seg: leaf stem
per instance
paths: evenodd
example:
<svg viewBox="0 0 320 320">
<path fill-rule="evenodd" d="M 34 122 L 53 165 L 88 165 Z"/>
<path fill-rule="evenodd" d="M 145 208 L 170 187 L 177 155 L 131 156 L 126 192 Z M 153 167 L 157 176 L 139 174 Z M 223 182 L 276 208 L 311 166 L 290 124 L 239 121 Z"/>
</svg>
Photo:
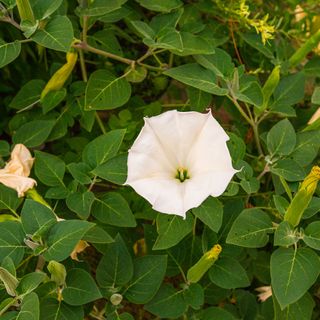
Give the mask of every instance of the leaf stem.
<svg viewBox="0 0 320 320">
<path fill-rule="evenodd" d="M 107 132 L 101 119 L 98 113 L 99 112 L 95 112 L 95 117 L 98 124 L 103 134 L 107 134 L 105 133 Z"/>
</svg>

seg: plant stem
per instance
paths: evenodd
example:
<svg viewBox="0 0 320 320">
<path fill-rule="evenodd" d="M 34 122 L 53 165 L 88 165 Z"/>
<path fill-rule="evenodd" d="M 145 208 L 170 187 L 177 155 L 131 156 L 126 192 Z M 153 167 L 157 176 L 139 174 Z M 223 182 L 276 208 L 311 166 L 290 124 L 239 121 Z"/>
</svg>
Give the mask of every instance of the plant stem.
<svg viewBox="0 0 320 320">
<path fill-rule="evenodd" d="M 98 124 L 103 134 L 105 134 L 107 132 L 101 119 L 97 111 L 95 113 L 95 117 Z"/>
<path fill-rule="evenodd" d="M 74 49 L 75 48 L 84 50 L 90 52 L 95 53 L 102 56 L 115 60 L 131 65 L 135 63 L 135 60 L 128 59 L 108 52 L 93 47 L 82 41 L 82 42 L 77 43 L 73 44 Z"/>
<path fill-rule="evenodd" d="M 260 156 L 264 156 L 264 155 L 260 141 L 259 135 L 258 124 L 256 123 L 254 123 L 252 127 L 253 128 L 254 136 L 258 151 Z"/>
<path fill-rule="evenodd" d="M 240 113 L 251 126 L 255 125 L 254 124 L 247 114 L 244 111 L 238 102 L 235 97 L 228 95 L 227 96 L 234 104 Z"/>
</svg>

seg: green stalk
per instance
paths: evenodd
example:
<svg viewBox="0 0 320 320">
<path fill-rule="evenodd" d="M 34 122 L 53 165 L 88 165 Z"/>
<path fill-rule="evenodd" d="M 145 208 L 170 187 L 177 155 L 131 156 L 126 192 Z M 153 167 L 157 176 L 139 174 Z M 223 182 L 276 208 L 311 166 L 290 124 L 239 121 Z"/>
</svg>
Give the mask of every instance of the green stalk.
<svg viewBox="0 0 320 320">
<path fill-rule="evenodd" d="M 18 10 L 20 17 L 21 21 L 22 20 L 30 21 L 33 24 L 35 24 L 35 20 L 32 8 L 30 4 L 29 0 L 16 0 L 16 2 Z"/>
</svg>

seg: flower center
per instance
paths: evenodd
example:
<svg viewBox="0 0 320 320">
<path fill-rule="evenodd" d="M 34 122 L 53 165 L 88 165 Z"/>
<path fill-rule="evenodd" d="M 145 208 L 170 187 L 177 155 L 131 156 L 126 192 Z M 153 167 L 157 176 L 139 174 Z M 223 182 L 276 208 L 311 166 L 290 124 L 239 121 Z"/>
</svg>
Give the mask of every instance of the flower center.
<svg viewBox="0 0 320 320">
<path fill-rule="evenodd" d="M 188 173 L 188 170 L 183 168 L 178 168 L 176 173 L 175 178 L 179 180 L 181 183 L 185 181 L 186 179 L 190 179 L 190 177 Z"/>
</svg>

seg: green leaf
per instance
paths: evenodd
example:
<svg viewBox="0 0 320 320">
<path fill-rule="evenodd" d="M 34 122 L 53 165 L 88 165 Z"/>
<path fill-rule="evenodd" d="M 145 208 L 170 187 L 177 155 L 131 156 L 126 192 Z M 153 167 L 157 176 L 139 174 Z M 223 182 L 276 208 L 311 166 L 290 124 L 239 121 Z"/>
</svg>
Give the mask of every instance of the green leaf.
<svg viewBox="0 0 320 320">
<path fill-rule="evenodd" d="M 40 284 L 46 280 L 47 280 L 47 276 L 46 273 L 42 272 L 31 272 L 22 277 L 19 284 L 17 288 L 17 292 L 21 295 L 22 294 L 28 294 L 35 290 Z"/>
<path fill-rule="evenodd" d="M 273 51 L 271 45 L 268 45 L 268 43 L 265 44 L 265 46 L 261 40 L 261 36 L 254 33 L 244 33 L 246 34 L 241 33 L 241 38 L 251 46 L 263 54 L 263 55 L 272 60 L 274 57 Z"/>
<path fill-rule="evenodd" d="M 82 15 L 93 16 L 100 16 L 114 11 L 120 8 L 128 0 L 107 0 L 109 1 L 101 0 L 96 0 L 93 2 L 89 2 L 88 4 L 88 8 L 84 9 L 80 11 Z"/>
<path fill-rule="evenodd" d="M 159 288 L 165 275 L 167 264 L 167 257 L 164 255 L 149 255 L 136 259 L 134 262 L 134 273 L 125 293 L 125 297 L 131 302 L 137 304 L 144 304 L 150 301 L 154 295 L 155 295 Z"/>
<path fill-rule="evenodd" d="M 67 168 L 70 173 L 75 180 L 82 184 L 87 184 L 91 183 L 91 179 L 89 175 L 90 170 L 91 172 L 91 168 L 88 164 L 81 162 L 79 163 L 71 163 L 67 165 Z"/>
<path fill-rule="evenodd" d="M 6 268 L 0 267 L 0 281 L 1 287 L 3 290 L 3 285 L 5 289 L 7 294 L 14 297 L 16 296 L 16 289 L 19 282 L 15 275 L 8 271 Z M 1 307 L 0 305 L 0 309 L 1 311 Z"/>
<path fill-rule="evenodd" d="M 15 211 L 19 206 L 21 202 L 21 199 L 18 198 L 17 193 L 16 191 L 1 184 L 0 185 L 0 210 L 9 210 L 13 213 L 15 213 Z"/>
<path fill-rule="evenodd" d="M 306 174 L 304 169 L 295 161 L 290 159 L 284 159 L 276 162 L 275 165 L 271 166 L 270 169 L 271 172 L 278 175 L 282 177 L 288 181 L 296 181 L 303 180 Z"/>
<path fill-rule="evenodd" d="M 255 248 L 264 247 L 268 242 L 269 238 L 268 233 L 273 231 L 272 221 L 266 213 L 259 209 L 252 208 L 243 210 L 240 214 L 235 220 L 231 228 L 227 237 L 226 242 L 227 243 L 250 248 Z"/>
<path fill-rule="evenodd" d="M 225 289 L 232 289 L 237 288 L 246 287 L 250 285 L 250 281 L 245 270 L 238 261 L 232 258 L 228 257 L 220 257 L 214 264 L 211 268 L 209 272 L 209 277 L 212 282 L 218 286 Z"/>
<path fill-rule="evenodd" d="M 104 250 L 104 254 L 98 265 L 96 273 L 96 277 L 98 284 L 102 287 L 115 287 L 124 285 L 129 282 L 133 275 L 133 266 L 132 259 L 124 242 L 121 236 L 118 234 L 115 238 L 115 242 L 107 245 L 106 250 Z"/>
<path fill-rule="evenodd" d="M 271 285 L 274 293 L 280 305 L 281 309 L 283 309 L 289 305 L 299 300 L 315 282 L 320 272 L 320 261 L 319 257 L 315 252 L 308 248 L 299 248 L 295 249 L 289 248 L 279 248 L 271 255 Z"/>
<path fill-rule="evenodd" d="M 8 142 L 4 140 L 0 140 L 0 157 L 2 157 L 9 156 L 10 154 L 10 146 Z"/>
<path fill-rule="evenodd" d="M 193 218 L 191 214 L 188 214 L 185 220 L 181 217 L 176 215 L 170 215 L 158 214 L 156 221 L 157 225 L 158 236 L 153 247 L 153 250 L 161 250 L 169 248 L 175 245 L 181 241 L 184 237 L 192 231 L 193 223 Z"/>
<path fill-rule="evenodd" d="M 13 142 L 16 144 L 21 143 L 30 148 L 38 146 L 45 142 L 54 126 L 56 121 L 50 120 L 33 120 L 23 125 L 14 133 L 13 138 Z"/>
<path fill-rule="evenodd" d="M 305 77 L 303 73 L 304 72 L 300 72 L 295 74 L 290 75 L 281 79 L 277 87 L 274 92 L 274 101 L 271 107 L 272 110 L 276 111 L 283 106 L 289 106 L 295 104 L 299 102 L 303 99 L 304 95 L 304 91 Z"/>
<path fill-rule="evenodd" d="M 92 172 L 95 175 L 106 180 L 116 184 L 122 185 L 125 183 L 127 176 L 127 162 L 128 154 L 120 154 L 110 159 L 104 163 L 95 168 Z"/>
<path fill-rule="evenodd" d="M 108 70 L 97 70 L 91 74 L 89 80 L 87 84 L 85 96 L 85 110 L 108 110 L 117 108 L 127 103 L 131 95 L 131 87 L 128 81 L 123 77 L 117 77 Z"/>
<path fill-rule="evenodd" d="M 320 198 L 318 197 L 312 197 L 311 201 L 310 201 L 309 205 L 306 210 L 305 210 L 303 214 L 302 219 L 307 219 L 313 216 L 320 211 Z"/>
<path fill-rule="evenodd" d="M 94 226 L 94 224 L 86 221 L 74 220 L 65 220 L 59 222 L 52 227 L 49 231 L 47 242 L 48 250 L 44 253 L 44 257 L 47 261 L 52 260 L 61 261 L 67 258 L 71 253 L 76 245 L 81 239 L 88 230 Z"/>
<path fill-rule="evenodd" d="M 295 231 L 292 227 L 289 222 L 285 221 L 284 221 L 279 224 L 279 225 L 276 230 L 274 236 L 274 245 L 277 246 L 288 246 L 293 245 L 293 244 L 298 242 L 299 238 Z"/>
<path fill-rule="evenodd" d="M 70 20 L 66 16 L 62 16 L 56 15 L 50 19 L 43 29 L 39 29 L 32 35 L 31 39 L 37 43 L 47 48 L 59 51 L 67 52 L 70 50 L 71 44 L 73 40 L 73 28 Z"/>
<path fill-rule="evenodd" d="M 216 80 L 216 76 L 214 72 L 210 70 L 204 68 L 197 64 L 193 63 L 191 64 L 187 64 L 179 66 L 175 68 L 171 68 L 163 73 L 183 83 L 201 90 L 210 93 L 217 95 L 226 95 L 228 91 L 225 89 L 219 87 Z"/>
<path fill-rule="evenodd" d="M 179 0 L 137 0 L 138 3 L 149 10 L 154 11 L 165 12 L 169 12 L 182 6 L 182 2 Z"/>
<path fill-rule="evenodd" d="M 113 238 L 103 229 L 101 227 L 95 226 L 94 227 L 87 231 L 83 237 L 83 240 L 92 243 L 101 243 L 105 244 L 106 243 L 110 243 L 114 242 Z"/>
<path fill-rule="evenodd" d="M 307 226 L 304 233 L 303 240 L 306 244 L 308 246 L 314 249 L 319 250 L 320 250 L 320 221 L 314 221 Z"/>
<path fill-rule="evenodd" d="M 39 299 L 36 293 L 32 292 L 24 297 L 22 301 L 21 308 L 16 320 L 39 320 L 40 318 L 40 310 Z"/>
<path fill-rule="evenodd" d="M 131 72 L 126 75 L 126 79 L 130 82 L 135 83 L 139 83 L 143 81 L 146 77 L 148 72 L 146 68 L 141 66 L 137 66 L 133 69 L 130 67 L 129 67 L 125 70 L 127 71 L 131 70 Z"/>
<path fill-rule="evenodd" d="M 15 265 L 18 265 L 23 258 L 26 246 L 25 247 L 24 240 L 25 234 L 24 234 L 21 223 L 14 221 L 5 221 L 0 223 L 0 262 L 2 262 L 4 258 L 9 257 L 14 261 Z"/>
<path fill-rule="evenodd" d="M 199 284 L 197 283 L 193 283 L 189 285 L 189 286 L 183 293 L 185 302 L 189 305 L 194 309 L 197 310 L 201 308 L 201 307 L 204 303 L 204 290 L 202 286 Z"/>
<path fill-rule="evenodd" d="M 21 88 L 11 101 L 9 105 L 10 108 L 17 109 L 21 110 L 21 109 L 29 107 L 36 103 L 40 101 L 40 96 L 43 89 L 45 85 L 45 81 L 38 79 L 33 79 L 28 82 L 24 85 Z"/>
<path fill-rule="evenodd" d="M 18 57 L 20 53 L 21 49 L 21 43 L 18 41 L 16 41 L 9 43 L 4 42 L 1 38 L 0 40 L 0 68 L 2 68 L 6 65 L 10 63 Z"/>
<path fill-rule="evenodd" d="M 277 320 L 310 320 L 312 317 L 313 309 L 315 305 L 315 303 L 311 296 L 307 293 L 300 299 L 296 302 L 289 305 L 285 308 L 282 311 L 278 303 L 275 298 L 273 298 L 274 306 L 274 315 L 275 315 L 274 319 Z"/>
<path fill-rule="evenodd" d="M 234 65 L 231 56 L 225 51 L 221 49 L 217 48 L 215 48 L 215 52 L 213 54 L 209 55 L 195 55 L 194 57 L 197 62 L 204 67 L 208 69 L 213 71 L 217 76 L 222 78 L 225 79 L 229 79 L 232 75 L 235 66 Z"/>
<path fill-rule="evenodd" d="M 78 192 L 72 193 L 67 197 L 66 202 L 67 205 L 70 210 L 74 212 L 82 219 L 86 220 L 90 215 L 91 207 L 95 198 L 93 193 L 88 191 L 84 191 L 86 192 Z"/>
<path fill-rule="evenodd" d="M 108 192 L 100 199 L 95 199 L 93 206 L 91 211 L 93 216 L 97 218 L 101 222 L 112 225 L 122 227 L 136 227 L 136 222 L 134 216 L 126 200 L 119 193 L 115 192 Z"/>
<path fill-rule="evenodd" d="M 201 315 L 201 320 L 211 320 L 215 319 L 224 320 L 235 320 L 234 316 L 229 312 L 219 307 L 212 307 L 205 309 Z"/>
<path fill-rule="evenodd" d="M 100 292 L 98 288 L 91 275 L 83 269 L 79 269 L 75 268 L 68 271 L 66 281 L 66 288 L 62 290 L 62 295 L 65 302 L 73 306 L 79 306 L 90 302 L 98 299 L 102 297 Z"/>
<path fill-rule="evenodd" d="M 209 197 L 206 201 L 202 203 L 199 207 L 192 209 L 193 214 L 212 230 L 215 232 L 218 232 L 220 228 L 222 223 L 223 213 L 223 208 L 222 204 L 218 199 L 211 197 Z"/>
<path fill-rule="evenodd" d="M 117 129 L 119 130 L 114 130 L 107 133 L 96 138 L 88 144 L 86 146 L 83 151 L 82 156 L 83 161 L 89 165 L 93 169 L 100 165 L 104 163 L 116 155 L 120 147 L 123 140 L 125 134 L 125 130 L 121 129 Z"/>
<path fill-rule="evenodd" d="M 36 19 L 41 20 L 42 20 L 48 17 L 58 9 L 62 3 L 62 0 L 49 1 L 49 2 L 45 0 L 35 0 L 33 1 L 32 2 L 32 10 Z"/>
<path fill-rule="evenodd" d="M 43 205 L 38 202 L 28 199 L 26 199 L 23 206 L 21 213 L 21 220 L 23 228 L 26 234 L 34 235 L 36 233 L 41 236 L 54 224 L 57 222 L 56 216 L 54 214 L 51 209 Z"/>
<path fill-rule="evenodd" d="M 51 186 L 60 186 L 64 187 L 63 179 L 65 171 L 65 163 L 58 157 L 54 155 L 47 153 L 39 151 L 35 151 L 35 159 L 36 157 L 35 166 L 35 173 L 39 180 L 46 185 Z"/>
<path fill-rule="evenodd" d="M 57 90 L 51 91 L 46 94 L 44 98 L 41 99 L 41 104 L 44 115 L 50 111 L 60 104 L 64 99 L 66 97 L 67 91 L 65 88 L 60 89 L 62 90 Z"/>
<path fill-rule="evenodd" d="M 200 112 L 204 111 L 210 104 L 212 98 L 211 94 L 208 93 L 192 87 L 187 87 L 188 99 L 189 97 L 191 109 L 192 110 Z"/>
<path fill-rule="evenodd" d="M 76 307 L 70 306 L 62 301 L 59 302 L 58 300 L 51 298 L 46 298 L 41 300 L 40 309 L 40 319 L 43 320 L 75 320 L 84 319 L 84 315 L 83 308 L 81 307 Z"/>
<path fill-rule="evenodd" d="M 183 291 L 177 291 L 170 285 L 166 284 L 162 285 L 160 289 L 151 301 L 144 306 L 144 309 L 159 317 L 164 319 L 173 318 L 177 318 L 181 316 L 187 309 L 187 305 L 183 297 Z"/>
<path fill-rule="evenodd" d="M 267 139 L 267 144 L 268 150 L 271 155 L 279 154 L 280 155 L 288 155 L 294 150 L 296 143 L 296 136 L 295 131 L 292 125 L 289 120 L 283 119 L 271 128 L 272 129 L 268 132 Z"/>
<path fill-rule="evenodd" d="M 243 84 L 240 81 L 240 90 L 235 92 L 235 97 L 239 100 L 245 102 L 246 102 L 259 108 L 262 106 L 263 102 L 263 96 L 262 89 L 259 83 L 255 81 L 249 81 Z"/>
</svg>

